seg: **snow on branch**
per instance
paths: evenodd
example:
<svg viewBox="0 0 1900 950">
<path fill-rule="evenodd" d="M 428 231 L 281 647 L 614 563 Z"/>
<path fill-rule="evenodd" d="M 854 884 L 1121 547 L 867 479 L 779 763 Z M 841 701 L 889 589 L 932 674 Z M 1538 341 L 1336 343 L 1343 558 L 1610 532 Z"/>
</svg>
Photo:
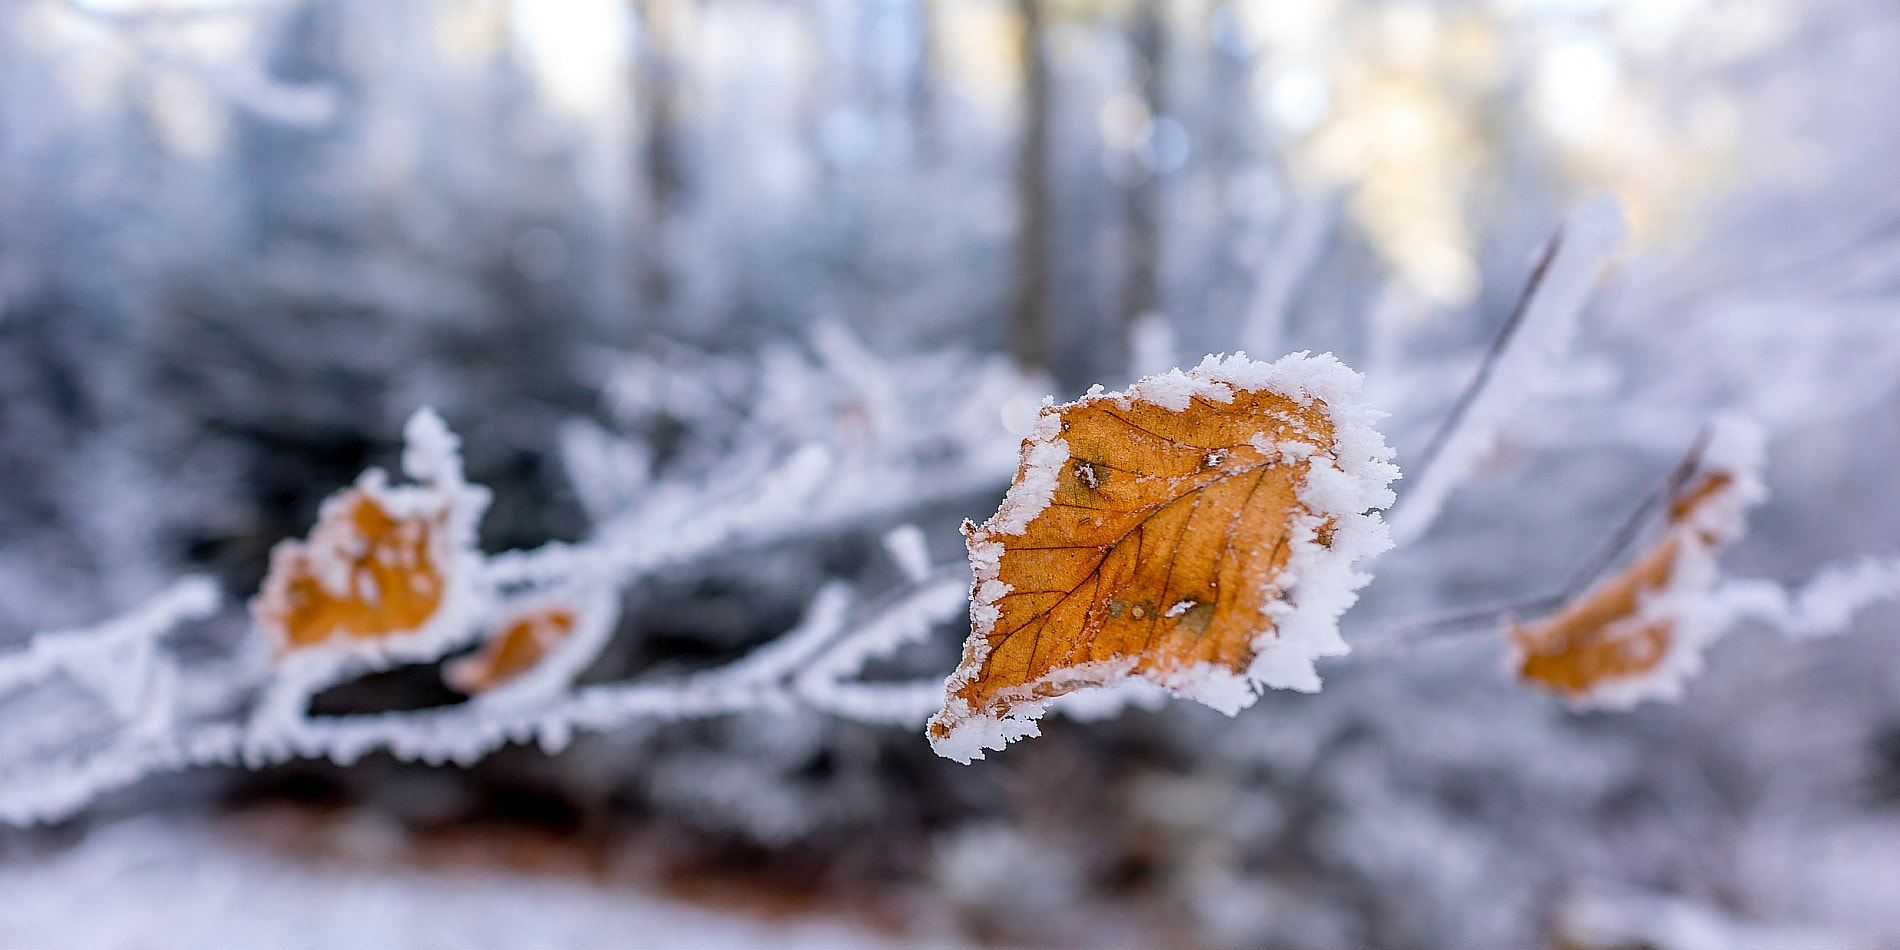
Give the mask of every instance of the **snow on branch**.
<svg viewBox="0 0 1900 950">
<path fill-rule="evenodd" d="M 944 573 L 852 616 L 853 591 L 841 583 L 823 588 L 799 625 L 746 657 L 724 667 L 670 679 L 604 684 L 518 696 L 506 703 L 476 701 L 418 711 L 260 719 L 264 706 L 247 721 L 204 720 L 169 731 L 129 731 L 108 745 L 77 754 L 62 751 L 27 762 L 7 762 L 0 770 L 0 821 L 16 824 L 59 819 L 102 793 L 151 773 L 212 764 L 243 764 L 253 768 L 298 757 L 326 757 L 345 765 L 378 750 L 409 761 L 471 763 L 504 744 L 534 742 L 551 752 L 563 749 L 577 732 L 607 730 L 641 719 L 686 719 L 801 705 L 842 717 L 893 725 L 918 726 L 942 697 L 941 681 L 869 682 L 856 679 L 863 661 L 922 637 L 933 624 L 960 618 L 968 579 Z"/>
<path fill-rule="evenodd" d="M 234 755 L 252 764 L 319 755 L 347 764 L 372 751 L 385 750 L 399 758 L 432 762 L 470 763 L 507 742 L 536 742 L 550 752 L 564 748 L 578 730 L 607 730 L 639 719 L 682 719 L 802 705 L 876 722 L 908 721 L 885 710 L 830 701 L 820 684 L 798 675 L 802 656 L 901 624 L 922 612 L 946 620 L 944 590 L 960 590 L 963 581 L 954 578 L 910 589 L 877 610 L 846 623 L 851 591 L 844 585 L 829 585 L 820 592 L 800 624 L 750 655 L 723 667 L 672 679 L 593 685 L 501 708 L 470 704 L 418 711 L 304 718 L 295 729 L 244 738 L 235 745 Z M 822 683 L 901 695 L 913 684 L 870 684 L 841 678 Z"/>
<path fill-rule="evenodd" d="M 769 350 L 760 362 L 765 371 L 746 411 L 725 418 L 707 408 L 722 401 L 706 394 L 661 395 L 702 383 L 664 378 L 673 372 L 653 362 L 636 362 L 630 368 L 642 378 L 618 388 L 645 392 L 643 411 L 670 417 L 692 412 L 686 422 L 715 444 L 690 447 L 679 454 L 703 452 L 718 464 L 660 474 L 646 486 L 642 502 L 606 516 L 593 539 L 577 545 L 554 544 L 490 558 L 490 583 L 503 586 L 544 584 L 583 574 L 612 587 L 734 547 L 758 548 L 874 522 L 947 499 L 979 493 L 1006 484 L 1014 469 L 1017 440 L 997 422 L 1008 405 L 1034 402 L 1033 384 L 1003 362 L 915 358 L 884 365 L 837 327 L 816 332 L 817 363 L 786 350 Z M 651 454 L 597 430 L 570 439 L 569 469 L 583 498 L 615 498 L 614 486 L 594 482 Z"/>
<path fill-rule="evenodd" d="M 166 630 L 216 611 L 216 589 L 206 580 L 188 580 L 137 611 L 89 630 L 40 635 L 23 651 L 0 658 L 0 823 L 54 821 L 150 773 L 214 764 L 262 765 L 302 756 L 348 763 L 374 751 L 426 762 L 472 762 L 507 742 L 533 742 L 558 751 L 579 731 L 611 729 L 639 719 L 676 719 L 799 706 L 872 723 L 919 726 L 943 696 L 940 679 L 890 682 L 863 678 L 865 665 L 924 638 L 934 625 L 962 619 L 967 607 L 967 570 L 931 567 L 921 531 L 909 526 L 886 533 L 886 548 L 905 583 L 872 599 L 842 579 L 819 587 L 799 624 L 727 666 L 674 677 L 575 685 L 615 632 L 625 591 L 646 577 L 716 569 L 734 554 L 887 525 L 897 514 L 946 499 L 1000 490 L 1013 469 L 1017 438 L 1002 427 L 1008 406 L 1028 399 L 1032 383 L 1001 362 L 935 357 L 887 365 L 835 328 L 818 335 L 815 361 L 785 350 L 769 358 L 749 406 L 687 430 L 716 442 L 663 455 L 600 427 L 570 439 L 570 470 L 599 522 L 589 538 L 489 556 L 475 547 L 475 530 L 489 492 L 465 481 L 457 439 L 431 410 L 420 410 L 405 427 L 404 485 L 373 469 L 328 500 L 309 538 L 279 544 L 264 588 L 252 602 L 253 635 L 228 658 L 187 658 L 157 643 Z M 470 696 L 467 702 L 418 710 L 321 716 L 308 712 L 313 694 L 379 668 L 439 661 L 446 683 Z M 632 487 L 585 483 L 637 472 Z M 688 399 L 700 412 L 718 400 Z"/>
<path fill-rule="evenodd" d="M 154 686 L 156 641 L 183 623 L 208 617 L 217 610 L 221 599 L 214 583 L 209 578 L 189 576 L 128 613 L 88 628 L 42 633 L 32 638 L 24 649 L 0 656 L 0 696 L 60 675 L 69 676 L 86 687 L 117 714 L 129 718 L 144 710 Z"/>
<path fill-rule="evenodd" d="M 1751 621 L 1795 639 L 1816 639 L 1846 633 L 1859 613 L 1880 603 L 1900 598 L 1900 555 L 1868 555 L 1851 561 L 1827 566 L 1795 588 L 1764 578 L 1735 578 L 1718 585 L 1711 594 L 1709 611 L 1715 621 L 1728 626 Z"/>
<path fill-rule="evenodd" d="M 181 581 L 128 613 L 88 628 L 38 634 L 20 651 L 0 656 L 0 822 L 20 823 L 71 811 L 102 791 L 131 781 L 151 770 L 158 747 L 169 750 L 176 741 L 180 686 L 178 670 L 158 642 L 181 624 L 210 617 L 221 601 L 212 581 L 196 576 Z"/>
</svg>

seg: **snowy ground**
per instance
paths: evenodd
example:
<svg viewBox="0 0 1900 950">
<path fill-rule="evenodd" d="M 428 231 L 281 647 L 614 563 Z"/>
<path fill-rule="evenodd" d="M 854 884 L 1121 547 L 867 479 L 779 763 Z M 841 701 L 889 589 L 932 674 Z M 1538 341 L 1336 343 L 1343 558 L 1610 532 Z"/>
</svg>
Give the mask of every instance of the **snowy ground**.
<svg viewBox="0 0 1900 950">
<path fill-rule="evenodd" d="M 103 827 L 63 851 L 0 862 L 0 948 L 7 950 L 159 950 L 163 948 L 428 948 L 432 950 L 557 948 L 615 946 L 647 948 L 862 948 L 919 945 L 857 925 L 814 917 L 768 918 L 697 906 L 648 892 L 604 886 L 566 875 L 488 870 L 369 869 L 351 862 L 305 860 L 243 843 L 228 826 L 144 817 Z M 375 829 L 358 830 L 359 847 L 378 849 Z"/>
</svg>

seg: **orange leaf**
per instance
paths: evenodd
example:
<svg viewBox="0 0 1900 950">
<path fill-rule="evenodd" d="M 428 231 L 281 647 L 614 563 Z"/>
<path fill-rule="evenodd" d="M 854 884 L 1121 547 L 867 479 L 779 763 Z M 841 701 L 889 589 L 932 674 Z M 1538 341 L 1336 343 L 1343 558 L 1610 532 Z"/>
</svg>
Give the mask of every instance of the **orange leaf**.
<svg viewBox="0 0 1900 950">
<path fill-rule="evenodd" d="M 1383 523 L 1367 510 L 1389 503 L 1390 453 L 1369 423 L 1375 414 L 1356 404 L 1359 377 L 1332 358 L 1300 353 L 1273 364 L 1211 357 L 1195 370 L 1145 378 L 1125 393 L 1094 393 L 1072 404 L 1044 407 L 1011 490 L 994 518 L 965 528 L 975 575 L 971 637 L 928 734 L 938 753 L 964 761 L 1036 731 L 1033 721 L 1056 696 L 1138 677 L 1231 714 L 1252 702 L 1260 685 L 1316 690 L 1313 658 L 1346 652 L 1334 625 L 1366 579 L 1351 563 L 1386 547 Z"/>
<path fill-rule="evenodd" d="M 576 626 L 577 614 L 572 607 L 559 603 L 539 606 L 516 615 L 500 627 L 500 632 L 490 637 L 475 654 L 455 661 L 444 667 L 444 680 L 454 688 L 467 694 L 480 694 L 516 679 L 542 662 L 550 652 L 570 638 Z"/>
<path fill-rule="evenodd" d="M 1669 698 L 1679 693 L 1684 680 L 1700 669 L 1702 651 L 1717 632 L 1702 622 L 1695 608 L 1717 581 L 1716 554 L 1720 546 L 1742 534 L 1742 512 L 1764 495 L 1753 470 L 1759 466 L 1759 435 L 1731 424 L 1717 435 L 1727 444 L 1711 443 L 1709 467 L 1671 500 L 1665 532 L 1625 570 L 1606 578 L 1550 616 L 1528 624 L 1512 623 L 1507 631 L 1510 669 L 1526 683 L 1566 697 L 1577 707 L 1627 707 L 1647 698 Z"/>
<path fill-rule="evenodd" d="M 485 489 L 462 482 L 450 437 L 432 415 L 411 426 L 413 436 L 436 439 L 443 447 L 436 454 L 447 460 L 427 469 L 432 479 L 419 486 L 389 487 L 383 471 L 370 469 L 353 485 L 327 499 L 307 540 L 285 540 L 272 549 L 270 572 L 250 606 L 254 622 L 276 645 L 280 656 L 344 653 L 362 656 L 433 656 L 462 634 L 469 599 L 465 592 L 481 564 L 473 545 L 474 524 L 488 497 Z"/>
</svg>

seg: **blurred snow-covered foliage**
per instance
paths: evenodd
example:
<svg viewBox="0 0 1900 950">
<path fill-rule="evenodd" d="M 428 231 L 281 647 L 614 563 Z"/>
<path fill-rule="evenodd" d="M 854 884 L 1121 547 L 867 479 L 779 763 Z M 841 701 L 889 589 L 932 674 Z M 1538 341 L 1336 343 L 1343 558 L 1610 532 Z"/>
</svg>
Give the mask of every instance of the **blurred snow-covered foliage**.
<svg viewBox="0 0 1900 950">
<path fill-rule="evenodd" d="M 423 830 L 529 813 L 653 870 L 760 868 L 848 901 L 876 893 L 904 907 L 914 929 L 1029 943 L 1313 947 L 1885 946 L 1900 939 L 1900 616 L 1874 604 L 1900 584 L 1900 391 L 1898 117 L 1868 93 L 1900 82 L 1900 16 L 1863 1 L 1362 3 L 1247 0 L 416 0 L 16 0 L 0 7 L 0 736 L 0 784 L 41 794 L 76 775 L 62 813 L 155 767 L 325 753 L 350 762 L 187 773 L 117 791 L 81 817 L 312 795 Z M 934 760 L 912 727 L 917 682 L 952 663 L 959 607 L 928 598 L 961 560 L 955 524 L 994 509 L 1037 401 L 1239 347 L 1259 357 L 1328 349 L 1362 372 L 1407 474 L 1394 517 L 1410 525 L 1343 627 L 1357 654 L 1322 666 L 1323 693 L 1268 696 L 1237 720 L 1138 700 L 1111 721 L 1053 722 L 1044 739 L 969 769 Z M 432 664 L 369 665 L 295 693 L 297 737 L 246 731 L 271 661 L 237 605 L 259 587 L 273 543 L 307 533 L 323 499 L 371 466 L 398 467 L 398 432 L 426 404 L 459 434 L 468 479 L 494 493 L 480 526 L 482 617 L 575 590 L 613 632 L 554 692 L 458 700 Z M 1719 412 L 1763 423 L 1769 491 L 1706 604 L 1726 630 L 1680 704 L 1582 715 L 1500 677 L 1501 630 L 1424 621 L 1559 591 Z M 173 834 L 116 827 L 53 857 L 51 833 L 0 832 L 7 872 L 106 919 L 80 864 L 187 850 Z M 1487 393 L 1440 431 L 1555 232 L 1585 251 L 1529 310 Z M 1606 189 L 1626 208 L 1631 236 L 1599 274 L 1588 202 Z M 470 758 L 513 738 L 563 752 L 502 749 L 467 770 L 395 762 Z"/>
</svg>

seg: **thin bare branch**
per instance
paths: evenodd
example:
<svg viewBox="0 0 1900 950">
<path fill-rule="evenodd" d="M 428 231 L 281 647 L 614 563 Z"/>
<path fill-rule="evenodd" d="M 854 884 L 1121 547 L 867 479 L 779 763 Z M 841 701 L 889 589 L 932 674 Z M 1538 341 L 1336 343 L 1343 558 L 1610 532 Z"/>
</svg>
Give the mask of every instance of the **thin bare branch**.
<svg viewBox="0 0 1900 950">
<path fill-rule="evenodd" d="M 1421 471 L 1429 470 L 1476 400 L 1492 379 L 1497 364 L 1508 348 L 1564 242 L 1565 230 L 1561 225 L 1547 242 L 1505 322 L 1493 339 L 1475 374 L 1433 434 L 1417 461 L 1407 468 Z"/>
</svg>

